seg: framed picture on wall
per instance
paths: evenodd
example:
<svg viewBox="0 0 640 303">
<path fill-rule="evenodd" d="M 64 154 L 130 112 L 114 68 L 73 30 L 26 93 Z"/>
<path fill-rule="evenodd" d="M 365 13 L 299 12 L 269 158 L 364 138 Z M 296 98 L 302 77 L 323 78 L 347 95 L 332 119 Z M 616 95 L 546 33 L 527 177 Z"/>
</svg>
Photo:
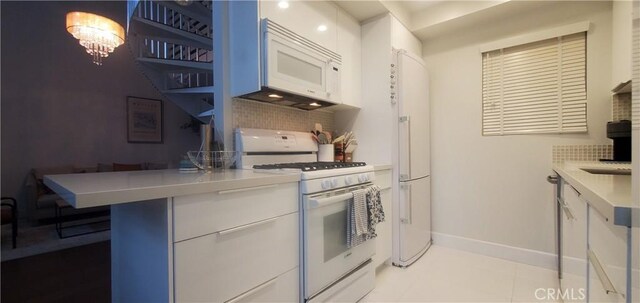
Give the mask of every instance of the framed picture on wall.
<svg viewBox="0 0 640 303">
<path fill-rule="evenodd" d="M 163 143 L 163 107 L 162 100 L 151 99 L 128 96 L 127 99 L 127 141 L 130 143 Z"/>
</svg>

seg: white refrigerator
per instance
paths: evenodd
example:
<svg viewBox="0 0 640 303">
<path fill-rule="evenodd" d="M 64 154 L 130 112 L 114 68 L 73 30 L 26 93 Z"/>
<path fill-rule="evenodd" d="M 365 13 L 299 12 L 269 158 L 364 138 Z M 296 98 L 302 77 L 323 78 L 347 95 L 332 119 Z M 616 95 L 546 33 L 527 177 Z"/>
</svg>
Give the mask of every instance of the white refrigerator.
<svg viewBox="0 0 640 303">
<path fill-rule="evenodd" d="M 422 59 L 404 50 L 398 50 L 394 49 L 392 55 L 391 78 L 391 99 L 397 115 L 397 149 L 394 156 L 395 198 L 393 225 L 393 264 L 402 267 L 409 266 L 423 255 L 431 245 L 430 160 L 430 117 L 428 87 L 428 74 Z"/>
</svg>

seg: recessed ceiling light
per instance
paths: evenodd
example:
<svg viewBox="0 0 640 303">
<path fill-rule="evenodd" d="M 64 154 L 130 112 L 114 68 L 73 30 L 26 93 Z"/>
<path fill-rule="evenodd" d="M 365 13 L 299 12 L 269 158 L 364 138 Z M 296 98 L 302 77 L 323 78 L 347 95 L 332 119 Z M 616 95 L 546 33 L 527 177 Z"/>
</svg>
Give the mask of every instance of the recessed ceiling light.
<svg viewBox="0 0 640 303">
<path fill-rule="evenodd" d="M 286 1 L 282 0 L 284 1 L 279 1 L 278 6 L 280 6 L 278 7 L 282 9 L 286 9 L 290 6 L 289 5 L 288 1 Z"/>
<path fill-rule="evenodd" d="M 315 102 L 308 104 L 311 106 L 320 107 L 321 105 Z"/>
<path fill-rule="evenodd" d="M 278 98 L 276 99 L 284 98 L 280 95 L 274 94 L 269 94 L 268 97 L 273 98 Z"/>
<path fill-rule="evenodd" d="M 327 26 L 323 24 L 321 26 L 320 24 L 317 28 L 318 31 L 323 32 L 327 30 Z"/>
</svg>

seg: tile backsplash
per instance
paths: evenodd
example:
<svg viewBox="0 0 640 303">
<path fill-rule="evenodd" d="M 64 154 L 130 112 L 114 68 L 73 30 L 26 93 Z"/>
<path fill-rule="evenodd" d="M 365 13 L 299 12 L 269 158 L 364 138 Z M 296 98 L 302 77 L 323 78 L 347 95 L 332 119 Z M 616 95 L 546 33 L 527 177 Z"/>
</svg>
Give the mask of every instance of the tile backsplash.
<svg viewBox="0 0 640 303">
<path fill-rule="evenodd" d="M 612 121 L 623 120 L 631 120 L 631 93 L 623 93 L 619 94 L 613 95 L 612 100 Z"/>
<path fill-rule="evenodd" d="M 552 153 L 553 163 L 559 163 L 565 161 L 597 161 L 601 159 L 612 159 L 612 145 L 558 145 L 553 147 Z"/>
<path fill-rule="evenodd" d="M 300 131 L 309 131 L 313 129 L 316 123 L 321 123 L 324 130 L 330 131 L 334 131 L 334 113 L 318 110 L 312 111 L 308 111 L 291 108 L 237 98 L 233 100 L 233 128 L 249 128 L 270 129 Z"/>
</svg>

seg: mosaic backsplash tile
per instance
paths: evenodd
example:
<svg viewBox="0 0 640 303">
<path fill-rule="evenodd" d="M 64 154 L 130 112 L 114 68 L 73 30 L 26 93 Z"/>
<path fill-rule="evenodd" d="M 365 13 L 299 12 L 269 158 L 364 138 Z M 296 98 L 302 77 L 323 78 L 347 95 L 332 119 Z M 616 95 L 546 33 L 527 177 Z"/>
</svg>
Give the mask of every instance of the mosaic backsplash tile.
<svg viewBox="0 0 640 303">
<path fill-rule="evenodd" d="M 612 145 L 560 145 L 558 146 L 553 146 L 552 156 L 553 158 L 553 163 L 559 163 L 565 161 L 598 161 L 601 159 L 612 159 L 613 148 Z"/>
<path fill-rule="evenodd" d="M 631 120 L 631 93 L 625 93 L 613 95 L 612 100 L 612 121 L 623 120 Z"/>
<path fill-rule="evenodd" d="M 309 131 L 314 128 L 316 122 L 323 124 L 323 130 L 334 131 L 334 113 L 319 110 L 311 111 L 306 111 L 282 106 L 278 106 L 265 103 L 236 98 L 233 100 L 233 127 L 285 130 L 302 131 Z"/>
</svg>

